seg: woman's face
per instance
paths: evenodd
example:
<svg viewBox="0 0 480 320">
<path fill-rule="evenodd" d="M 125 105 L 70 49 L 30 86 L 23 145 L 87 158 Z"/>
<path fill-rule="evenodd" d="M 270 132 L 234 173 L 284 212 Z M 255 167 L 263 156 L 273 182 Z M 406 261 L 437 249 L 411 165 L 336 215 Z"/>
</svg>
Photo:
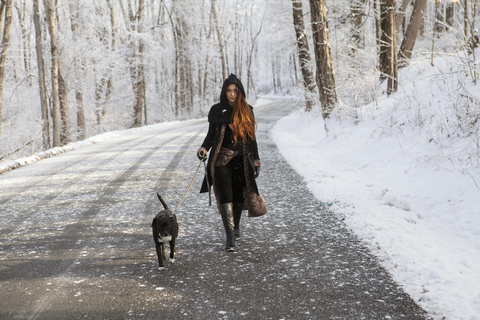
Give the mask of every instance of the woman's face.
<svg viewBox="0 0 480 320">
<path fill-rule="evenodd" d="M 226 94 L 227 99 L 232 105 L 235 101 L 237 96 L 237 88 L 235 84 L 231 84 L 227 87 Z"/>
</svg>

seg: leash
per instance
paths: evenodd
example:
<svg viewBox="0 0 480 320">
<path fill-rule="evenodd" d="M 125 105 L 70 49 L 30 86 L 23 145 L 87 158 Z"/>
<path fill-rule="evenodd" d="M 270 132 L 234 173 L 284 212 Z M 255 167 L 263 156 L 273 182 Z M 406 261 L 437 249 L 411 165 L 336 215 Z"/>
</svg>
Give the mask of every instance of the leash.
<svg viewBox="0 0 480 320">
<path fill-rule="evenodd" d="M 209 206 L 213 205 L 211 203 L 211 191 L 209 181 L 207 174 L 207 169 L 206 162 L 207 161 L 203 160 L 205 169 L 205 177 L 207 184 L 207 186 L 209 194 Z"/>
<path fill-rule="evenodd" d="M 205 160 L 200 160 L 200 162 L 198 166 L 190 184 L 188 188 L 180 202 L 175 209 L 172 214 L 174 214 L 177 210 L 186 197 L 191 187 L 192 186 L 196 176 L 197 175 L 199 170 L 202 163 L 203 162 L 205 162 Z M 210 194 L 210 187 L 209 189 L 209 196 Z M 210 206 L 211 204 L 211 198 L 210 200 Z M 205 166 L 205 171 L 206 169 L 206 164 Z M 208 178 L 207 180 L 207 185 L 208 183 Z"/>
</svg>

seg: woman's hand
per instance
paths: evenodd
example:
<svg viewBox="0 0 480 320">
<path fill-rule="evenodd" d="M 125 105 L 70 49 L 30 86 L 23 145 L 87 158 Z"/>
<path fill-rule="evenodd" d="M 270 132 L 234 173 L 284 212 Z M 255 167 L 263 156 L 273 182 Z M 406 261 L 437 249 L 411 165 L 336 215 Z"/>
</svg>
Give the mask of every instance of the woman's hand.
<svg viewBox="0 0 480 320">
<path fill-rule="evenodd" d="M 199 160 L 203 161 L 207 160 L 207 150 L 205 148 L 201 147 L 200 147 L 197 152 L 197 156 L 199 159 Z"/>
<path fill-rule="evenodd" d="M 256 158 L 255 163 L 254 178 L 257 178 L 259 174 L 261 165 L 261 163 L 259 159 L 257 159 Z"/>
</svg>

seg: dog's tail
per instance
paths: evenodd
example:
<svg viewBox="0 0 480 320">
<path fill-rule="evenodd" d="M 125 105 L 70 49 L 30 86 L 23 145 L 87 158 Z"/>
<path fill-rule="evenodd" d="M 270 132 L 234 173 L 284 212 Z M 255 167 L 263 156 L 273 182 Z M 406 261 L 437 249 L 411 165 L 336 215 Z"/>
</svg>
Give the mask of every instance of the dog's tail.
<svg viewBox="0 0 480 320">
<path fill-rule="evenodd" d="M 162 204 L 164 208 L 164 209 L 169 210 L 169 209 L 166 203 L 160 195 L 161 194 L 157 193 L 157 196 L 160 201 Z"/>
</svg>

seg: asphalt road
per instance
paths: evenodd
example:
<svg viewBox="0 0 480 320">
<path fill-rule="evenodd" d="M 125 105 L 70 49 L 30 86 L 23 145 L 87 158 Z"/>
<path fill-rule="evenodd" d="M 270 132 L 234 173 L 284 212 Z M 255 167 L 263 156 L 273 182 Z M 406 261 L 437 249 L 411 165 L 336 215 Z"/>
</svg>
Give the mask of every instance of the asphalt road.
<svg viewBox="0 0 480 320">
<path fill-rule="evenodd" d="M 296 104 L 293 100 L 279 100 L 254 110 L 259 125 L 257 134 L 262 170 L 257 182 L 269 208 L 269 213 L 262 218 L 242 218 L 242 239 L 237 242 L 237 253 L 226 253 L 223 226 L 215 206 L 208 207 L 208 195 L 198 193 L 204 172 L 202 168 L 189 194 L 177 212 L 180 229 L 175 263 L 166 262 L 164 270 L 159 272 L 150 225 L 152 220 L 161 207 L 155 193 L 160 192 L 172 210 L 176 207 L 186 190 L 199 163 L 195 155 L 207 131 L 206 120 L 191 121 L 146 129 L 40 161 L 0 175 L 0 319 L 356 319 L 425 319 L 427 314 L 406 295 L 355 236 L 308 191 L 301 177 L 294 172 L 282 157 L 267 133 L 276 120 L 288 114 Z"/>
</svg>

